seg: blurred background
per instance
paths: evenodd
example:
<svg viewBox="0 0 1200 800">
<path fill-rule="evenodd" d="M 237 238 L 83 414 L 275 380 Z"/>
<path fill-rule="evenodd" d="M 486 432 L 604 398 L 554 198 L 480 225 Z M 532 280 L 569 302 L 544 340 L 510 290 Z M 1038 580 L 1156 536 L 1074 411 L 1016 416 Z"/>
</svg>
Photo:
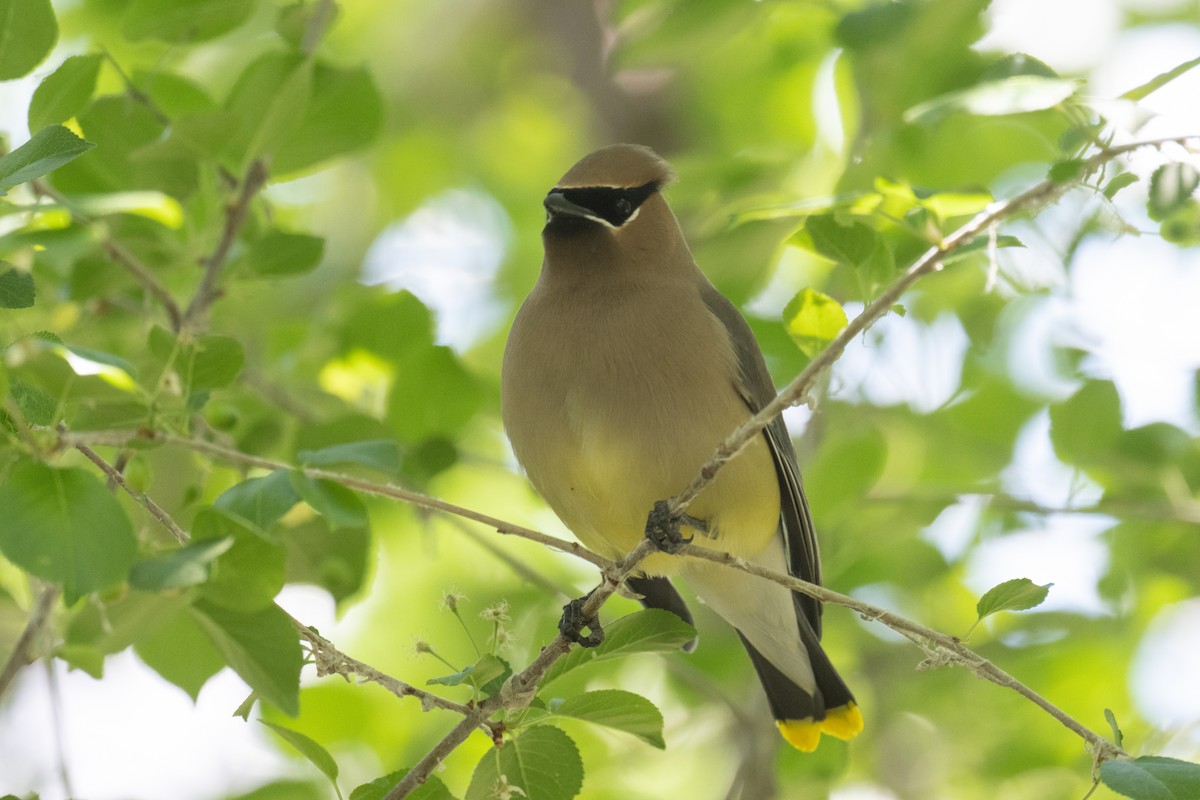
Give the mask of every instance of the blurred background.
<svg viewBox="0 0 1200 800">
<path fill-rule="evenodd" d="M 788 303 L 803 287 L 829 293 L 853 316 L 918 253 L 989 200 L 1013 195 L 1092 142 L 1200 134 L 1200 69 L 1138 99 L 1121 96 L 1200 54 L 1200 4 L 1192 0 L 928 0 L 923 2 L 682 0 L 353 1 L 341 5 L 318 50 L 323 62 L 365 77 L 327 93 L 331 121 L 282 120 L 297 138 L 266 190 L 271 224 L 325 238 L 319 267 L 286 281 L 239 275 L 214 308 L 211 330 L 240 340 L 247 363 L 238 382 L 213 392 L 202 414 L 242 450 L 293 459 L 297 451 L 344 440 L 395 438 L 405 457 L 399 480 L 435 496 L 550 533 L 569 535 L 518 474 L 498 421 L 499 362 L 509 322 L 540 269 L 541 198 L 571 164 L 594 147 L 621 140 L 654 146 L 680 173 L 668 195 L 703 270 L 748 315 L 781 386 L 807 363 L 781 321 Z M 988 618 L 969 644 L 1102 735 L 1111 708 L 1132 752 L 1200 758 L 1200 453 L 1196 390 L 1200 353 L 1200 233 L 1170 229 L 1147 208 L 1151 177 L 1163 164 L 1197 159 L 1176 145 L 1142 151 L 1035 217 L 1012 222 L 993 260 L 982 248 L 920 283 L 897 310 L 856 341 L 808 405 L 788 412 L 821 541 L 826 584 L 947 633 L 965 635 L 984 590 L 1011 577 L 1055 584 L 1039 609 Z M 569 689 L 619 687 L 647 695 L 665 714 L 667 750 L 581 723 L 563 723 L 583 754 L 586 798 L 1082 798 L 1092 764 L 1079 739 L 1025 700 L 956 668 L 918 670 L 923 654 L 899 636 L 835 607 L 826 609 L 826 647 L 857 694 L 868 727 L 852 744 L 827 740 L 813 756 L 781 749 L 751 668 L 731 629 L 700 607 L 701 646 L 693 655 L 639 656 L 569 675 Z M 106 654 L 100 679 L 62 658 L 26 669 L 0 706 L 0 791 L 57 800 L 330 798 L 329 784 L 263 727 L 231 717 L 248 690 L 228 669 L 201 683 L 195 701 L 125 648 Z M 339 546 L 339 575 L 291 579 L 277 602 L 355 657 L 417 686 L 449 671 L 417 643 L 460 666 L 473 660 L 471 642 L 441 599 L 456 592 L 465 626 L 484 642 L 494 631 L 478 614 L 507 602 L 505 658 L 523 666 L 552 634 L 562 601 L 588 591 L 596 575 L 587 565 L 459 520 L 370 499 L 370 530 Z M 0 124 L 13 148 L 29 137 L 25 114 L 36 86 L 68 56 L 107 51 L 96 96 L 126 92 L 117 64 L 170 115 L 256 103 L 248 67 L 280 49 L 280 2 L 247 2 L 244 21 L 200 42 L 165 41 L 130 29 L 132 0 L 58 0 L 59 45 L 28 77 L 0 84 Z M 344 790 L 415 762 L 456 720 L 377 689 L 304 672 L 300 718 L 285 721 L 334 753 Z M 0 317 L 4 341 L 45 326 L 78 343 L 122 354 L 144 343 L 146 310 L 112 302 L 137 290 L 118 274 L 82 282 L 63 266 L 28 317 Z M 147 491 L 184 520 L 196 501 L 183 488 L 197 482 L 208 500 L 237 478 L 229 466 L 197 465 L 166 449 L 143 456 Z M 136 212 L 185 238 L 202 208 L 219 208 L 201 178 L 198 189 L 142 184 Z M 838 213 L 870 229 L 873 256 L 840 264 L 801 230 L 812 217 Z M 489 742 L 480 735 L 456 752 L 437 775 L 460 797 Z M 8 636 L 30 591 L 15 569 L 0 561 Z M 53 176 L 60 192 L 89 194 L 102 180 L 81 160 Z M 604 612 L 610 619 L 637 607 L 618 598 Z M 1106 196 L 1119 171 L 1138 180 Z M 326 153 L 319 142 L 335 134 L 347 143 Z"/>
</svg>

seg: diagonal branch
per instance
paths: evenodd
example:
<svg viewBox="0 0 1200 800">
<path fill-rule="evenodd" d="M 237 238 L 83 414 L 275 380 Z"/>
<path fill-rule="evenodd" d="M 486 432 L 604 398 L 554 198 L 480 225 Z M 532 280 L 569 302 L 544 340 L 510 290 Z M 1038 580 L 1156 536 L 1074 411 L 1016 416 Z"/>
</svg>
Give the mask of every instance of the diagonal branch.
<svg viewBox="0 0 1200 800">
<path fill-rule="evenodd" d="M 265 162 L 257 158 L 249 165 L 237 198 L 226 210 L 225 223 L 218 243 L 211 254 L 202 260 L 204 271 L 199 285 L 183 316 L 181 328 L 194 328 L 200 324 L 214 301 L 220 296 L 218 285 L 220 275 L 234 243 L 244 224 L 253 200 L 266 184 L 268 177 Z"/>
<path fill-rule="evenodd" d="M 39 639 L 49 623 L 61 592 L 57 585 L 46 585 L 40 593 L 23 630 L 14 646 L 13 650 L 0 672 L 0 698 L 2 698 L 20 670 L 36 660 L 35 650 Z"/>
<path fill-rule="evenodd" d="M 1125 145 L 1106 147 L 1082 162 L 1074 178 L 1065 182 L 1046 179 L 1006 201 L 995 202 L 918 258 L 899 279 L 890 285 L 839 333 L 773 400 L 725 439 L 689 486 L 669 502 L 673 512 L 683 512 L 715 477 L 723 466 L 736 456 L 786 409 L 798 402 L 807 394 L 819 376 L 840 358 L 848 344 L 884 316 L 921 277 L 942 268 L 947 258 L 1000 223 L 1020 213 L 1049 203 L 1069 189 L 1073 188 L 1110 161 L 1136 150 L 1173 144 L 1183 145 L 1200 139 L 1200 135 L 1129 143 Z"/>
</svg>

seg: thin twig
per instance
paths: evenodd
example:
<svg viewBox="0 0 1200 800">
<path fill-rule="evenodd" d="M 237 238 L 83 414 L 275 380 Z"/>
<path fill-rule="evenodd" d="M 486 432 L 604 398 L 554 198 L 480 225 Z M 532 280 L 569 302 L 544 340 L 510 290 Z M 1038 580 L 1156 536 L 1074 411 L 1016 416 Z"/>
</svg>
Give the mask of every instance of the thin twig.
<svg viewBox="0 0 1200 800">
<path fill-rule="evenodd" d="M 725 439 L 689 486 L 668 502 L 673 512 L 680 512 L 687 508 L 714 478 L 725 464 L 737 455 L 786 409 L 801 400 L 809 391 L 816 379 L 836 361 L 851 342 L 890 310 L 919 278 L 939 269 L 947 258 L 993 226 L 1030 208 L 1049 202 L 1084 179 L 1109 161 L 1135 150 L 1172 144 L 1182 145 L 1200 139 L 1198 135 L 1138 142 L 1106 148 L 1083 162 L 1074 182 L 1060 182 L 1047 179 L 1008 200 L 994 203 L 927 251 L 897 280 L 889 286 L 856 317 L 769 403 Z"/>
<path fill-rule="evenodd" d="M 319 676 L 338 674 L 348 677 L 353 674 L 365 680 L 379 685 L 401 698 L 412 697 L 419 698 L 423 711 L 439 708 L 466 715 L 473 712 L 470 707 L 442 698 L 392 677 L 373 667 L 355 659 L 338 650 L 332 643 L 298 620 L 288 615 L 293 625 L 302 637 L 309 642 Z M 76 439 L 68 443 L 95 464 L 116 484 L 141 505 L 182 543 L 188 543 L 191 537 L 159 506 L 150 497 L 133 489 L 117 469 L 84 443 Z M 65 442 L 72 436 L 60 425 L 59 435 Z M 492 727 L 485 721 L 482 727 L 490 732 Z M 2 696 L 4 683 L 0 683 L 0 696 Z"/>
<path fill-rule="evenodd" d="M 212 253 L 201 261 L 204 271 L 199 285 L 183 316 L 183 328 L 193 328 L 199 324 L 213 302 L 219 297 L 218 284 L 221 272 L 234 243 L 244 224 L 252 201 L 265 185 L 268 177 L 265 162 L 256 158 L 248 168 L 236 200 L 227 209 L 221 236 Z"/>
<path fill-rule="evenodd" d="M 172 330 L 178 331 L 182 321 L 182 312 L 175 300 L 162 284 L 155 278 L 151 270 L 136 256 L 115 240 L 105 235 L 100 244 L 107 255 L 114 261 L 122 266 L 166 311 Z M 81 225 L 93 225 L 98 221 L 82 210 L 69 198 L 63 195 L 51 186 L 41 181 L 33 181 L 32 186 L 35 194 L 48 197 L 68 210 L 73 220 Z"/>
<path fill-rule="evenodd" d="M 309 19 L 303 35 L 300 49 L 306 56 L 314 53 L 328 27 L 335 18 L 338 12 L 337 6 L 334 0 L 320 0 Z"/>
<path fill-rule="evenodd" d="M 191 538 L 173 519 L 168 513 L 149 497 L 133 488 L 122 473 L 88 446 L 77 441 L 73 446 L 106 474 L 108 478 L 141 505 L 182 544 L 188 543 Z"/>
<path fill-rule="evenodd" d="M 300 466 L 245 453 L 207 441 L 169 434 L 142 430 L 113 430 L 92 432 L 60 432 L 63 444 L 73 447 L 90 444 L 122 447 L 134 442 L 144 443 L 154 441 L 179 445 L 197 452 L 205 453 L 233 463 L 270 470 L 294 471 L 315 480 L 327 480 L 364 493 L 401 501 L 423 508 L 447 513 L 486 525 L 503 535 L 519 537 L 577 557 L 601 568 L 609 567 L 612 562 L 576 542 L 565 540 L 392 484 L 379 483 L 324 469 Z"/>
<path fill-rule="evenodd" d="M 770 570 L 730 554 L 692 545 L 685 545 L 678 553 L 683 556 L 725 565 L 768 580 L 826 603 L 847 607 L 857 612 L 865 619 L 878 622 L 904 635 L 921 646 L 935 663 L 951 663 L 964 666 L 979 677 L 1017 692 L 1039 706 L 1066 727 L 1084 739 L 1103 760 L 1127 755 L 1121 748 L 1088 728 L 1036 692 L 983 657 L 963 645 L 960 640 L 921 625 L 880 608 L 816 584 Z"/>
<path fill-rule="evenodd" d="M 405 775 L 403 779 L 385 796 L 384 800 L 401 800 L 424 784 L 434 769 L 477 728 L 501 709 L 515 710 L 526 707 L 534 696 L 538 685 L 552 664 L 571 649 L 571 643 L 559 633 L 523 671 L 510 677 L 501 690 L 478 705 L 473 713 L 461 721 Z M 644 558 L 656 550 L 655 544 L 644 538 L 627 556 L 603 571 L 601 582 L 588 597 L 581 610 L 584 619 L 594 618 L 601 607 L 617 590 L 621 584 L 637 567 Z"/>
<path fill-rule="evenodd" d="M 101 48 L 101 53 L 118 74 L 125 86 L 127 94 L 136 101 L 142 104 L 165 127 L 171 123 L 169 116 L 163 111 L 153 99 L 134 84 L 132 80 L 119 63 L 106 48 Z"/>
<path fill-rule="evenodd" d="M 49 623 L 61 592 L 57 585 L 46 585 L 42 590 L 32 610 L 24 628 L 3 668 L 0 672 L 0 698 L 2 698 L 20 670 L 37 659 L 34 653 L 39 638 Z"/>
<path fill-rule="evenodd" d="M 347 678 L 354 676 L 379 685 L 399 698 L 412 697 L 419 699 L 423 710 L 428 711 L 434 708 L 449 710 L 467 716 L 474 712 L 471 707 L 448 700 L 390 676 L 369 665 L 355 659 L 338 650 L 332 643 L 307 626 L 292 618 L 292 622 L 301 636 L 308 642 L 315 661 L 318 676 L 337 674 Z"/>
</svg>

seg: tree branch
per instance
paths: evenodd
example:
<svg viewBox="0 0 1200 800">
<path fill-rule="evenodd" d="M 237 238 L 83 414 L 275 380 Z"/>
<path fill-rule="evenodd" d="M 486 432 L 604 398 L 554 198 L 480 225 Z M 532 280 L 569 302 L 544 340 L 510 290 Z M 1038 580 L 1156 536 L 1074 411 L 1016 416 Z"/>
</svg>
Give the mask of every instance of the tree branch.
<svg viewBox="0 0 1200 800">
<path fill-rule="evenodd" d="M 768 404 L 725 439 L 689 486 L 669 502 L 672 511 L 678 513 L 686 509 L 715 477 L 726 463 L 737 455 L 786 409 L 801 400 L 809 391 L 816 379 L 840 357 L 849 343 L 886 314 L 919 278 L 939 269 L 948 257 L 998 224 L 1026 210 L 1052 201 L 1067 190 L 1076 186 L 1102 166 L 1123 155 L 1144 148 L 1175 144 L 1183 146 L 1200 138 L 1196 135 L 1138 142 L 1104 148 L 1082 163 L 1074 178 L 1066 183 L 1047 179 L 1006 201 L 995 202 L 919 257 L 900 278 L 890 285 L 856 317 Z"/>
<path fill-rule="evenodd" d="M 965 667 L 978 676 L 996 684 L 1014 690 L 1044 710 L 1070 730 L 1084 739 L 1101 761 L 1127 754 L 1110 741 L 1091 730 L 1046 699 L 982 656 L 966 647 L 957 637 L 944 634 L 857 599 L 797 578 L 770 570 L 730 554 L 688 544 L 679 552 L 683 556 L 725 565 L 768 580 L 826 603 L 850 608 L 868 620 L 878 622 L 904 635 L 924 650 L 928 657 L 925 666 L 939 666 L 945 664 L 957 664 Z"/>
<path fill-rule="evenodd" d="M 24 628 L 0 674 L 0 698 L 2 698 L 20 670 L 35 660 L 34 650 L 38 640 L 49 623 L 61 592 L 57 585 L 46 585 L 42 590 L 32 610 Z"/>
<path fill-rule="evenodd" d="M 201 281 L 183 316 L 182 328 L 190 329 L 198 326 L 212 304 L 220 295 L 217 287 L 220 275 L 235 241 L 243 226 L 252 201 L 265 185 L 268 177 L 265 163 L 259 158 L 250 164 L 244 177 L 236 201 L 226 209 L 225 223 L 219 240 L 212 254 L 202 260 L 204 271 Z"/>
<path fill-rule="evenodd" d="M 179 331 L 183 316 L 175 300 L 162 284 L 158 282 L 149 268 L 140 261 L 136 256 L 115 240 L 105 235 L 100 242 L 101 247 L 111 259 L 122 266 L 166 311 L 172 330 Z M 78 208 L 74 202 L 44 182 L 35 180 L 31 183 L 35 194 L 51 198 L 68 210 L 73 220 L 82 225 L 94 225 L 97 220 Z"/>
</svg>

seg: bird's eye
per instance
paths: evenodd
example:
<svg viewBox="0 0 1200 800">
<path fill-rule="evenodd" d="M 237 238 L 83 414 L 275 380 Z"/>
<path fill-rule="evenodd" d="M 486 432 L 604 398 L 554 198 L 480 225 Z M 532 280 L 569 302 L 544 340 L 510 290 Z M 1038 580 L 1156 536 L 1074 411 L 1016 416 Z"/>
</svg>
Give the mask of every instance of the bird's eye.
<svg viewBox="0 0 1200 800">
<path fill-rule="evenodd" d="M 627 216 L 633 212 L 633 205 L 629 199 L 625 197 L 620 197 L 615 204 L 617 211 L 623 216 Z"/>
</svg>

